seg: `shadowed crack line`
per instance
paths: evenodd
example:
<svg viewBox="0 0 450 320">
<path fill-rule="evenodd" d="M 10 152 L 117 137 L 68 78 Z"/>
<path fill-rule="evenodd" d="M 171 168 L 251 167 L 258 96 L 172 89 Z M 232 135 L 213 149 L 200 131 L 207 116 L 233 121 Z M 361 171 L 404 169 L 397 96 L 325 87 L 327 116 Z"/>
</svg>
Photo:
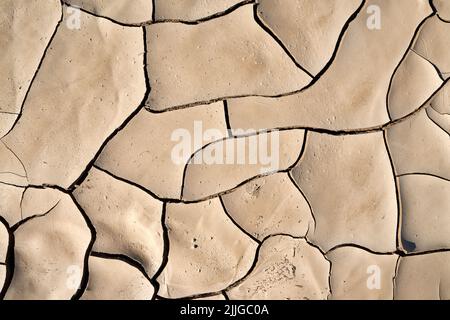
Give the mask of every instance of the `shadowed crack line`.
<svg viewBox="0 0 450 320">
<path fill-rule="evenodd" d="M 166 223 L 167 219 L 167 204 L 165 201 L 163 204 L 161 219 L 161 224 L 163 231 L 163 238 L 164 244 L 162 261 L 160 266 L 151 279 L 151 283 L 152 283 L 155 289 L 154 294 L 151 300 L 155 300 L 158 294 L 160 287 L 160 283 L 156 279 L 160 276 L 167 265 L 169 257 L 170 244 L 169 235 L 169 231 Z"/>
<path fill-rule="evenodd" d="M 437 13 L 437 17 L 443 22 L 446 23 L 450 23 L 450 20 L 447 20 L 443 18 L 438 14 Z"/>
<path fill-rule="evenodd" d="M 342 243 L 335 246 L 330 249 L 325 253 L 326 255 L 338 249 L 344 248 L 348 248 L 349 247 L 359 249 L 371 254 L 378 255 L 399 255 L 398 251 L 382 252 L 376 251 L 361 245 L 354 243 Z"/>
<path fill-rule="evenodd" d="M 99 148 L 94 156 L 87 165 L 85 169 L 81 174 L 71 185 L 67 190 L 72 191 L 84 181 L 88 174 L 90 170 L 106 146 L 120 131 L 124 129 L 127 124 L 143 109 L 144 105 L 147 100 L 151 90 L 150 87 L 149 76 L 148 76 L 146 55 L 147 51 L 147 42 L 146 29 L 142 26 L 143 34 L 144 49 L 143 60 L 143 67 L 146 86 L 146 91 L 142 100 L 141 104 L 128 116 L 123 123 L 112 132 L 106 139 Z"/>
<path fill-rule="evenodd" d="M 179 19 L 164 19 L 156 20 L 156 9 L 155 0 L 152 0 L 152 11 L 151 15 L 150 20 L 148 20 L 136 23 L 130 23 L 122 22 L 107 16 L 96 13 L 75 5 L 72 5 L 65 0 L 60 1 L 66 6 L 78 9 L 83 12 L 87 14 L 91 15 L 97 18 L 105 19 L 115 24 L 119 25 L 123 27 L 141 27 L 150 26 L 154 24 L 169 23 L 176 23 L 188 25 L 195 25 L 212 20 L 216 18 L 219 18 L 228 14 L 245 5 L 255 3 L 255 0 L 245 0 L 241 2 L 236 4 L 229 8 L 223 11 L 195 20 L 190 21 Z"/>
<path fill-rule="evenodd" d="M 71 300 L 79 300 L 84 293 L 87 287 L 89 279 L 89 257 L 92 251 L 93 246 L 97 236 L 97 233 L 95 227 L 89 218 L 87 214 L 71 193 L 70 195 L 71 199 L 80 212 L 84 219 L 86 224 L 90 230 L 91 234 L 91 240 L 85 252 L 83 268 L 83 273 L 79 288 L 72 296 Z"/>
<path fill-rule="evenodd" d="M 19 185 L 6 182 L 0 181 L 1 186 L 2 185 L 5 185 L 18 188 L 24 188 L 27 186 L 23 186 Z"/>
<path fill-rule="evenodd" d="M 255 22 L 279 45 L 295 65 L 296 67 L 300 69 L 308 75 L 311 79 L 311 81 L 314 77 L 314 75 L 312 74 L 298 62 L 297 62 L 295 58 L 289 50 L 284 44 L 270 27 L 264 23 L 261 19 L 258 14 L 258 3 L 253 4 L 253 14 Z"/>
<path fill-rule="evenodd" d="M 386 152 L 388 156 L 392 171 L 393 175 L 396 195 L 397 212 L 397 216 L 396 239 L 396 246 L 397 250 L 401 250 L 404 251 L 401 241 L 401 231 L 402 215 L 402 211 L 401 198 L 400 193 L 399 180 L 397 176 L 395 167 L 389 146 L 387 139 L 387 132 L 383 130 L 383 138 L 385 146 Z"/>
<path fill-rule="evenodd" d="M 27 188 L 24 188 L 21 195 L 20 204 L 19 202 L 20 212 L 21 216 L 20 219 L 23 220 L 23 202 L 25 195 L 26 190 L 27 192 Z"/>
<path fill-rule="evenodd" d="M 152 23 L 156 22 L 156 0 L 152 0 Z"/>
<path fill-rule="evenodd" d="M 439 248 L 441 249 L 425 250 L 426 251 L 411 252 L 400 254 L 401 257 L 418 256 L 430 254 L 441 253 L 450 253 L 450 248 Z"/>
<path fill-rule="evenodd" d="M 0 221 L 6 228 L 8 232 L 9 238 L 6 259 L 5 263 L 6 269 L 6 273 L 5 280 L 0 292 L 0 300 L 4 300 L 4 299 L 13 279 L 15 266 L 15 255 L 14 251 L 15 243 L 15 237 L 13 232 L 10 227 L 8 222 L 0 215 Z"/>
<path fill-rule="evenodd" d="M 398 256 L 397 259 L 394 271 L 394 275 L 392 279 L 393 288 L 393 292 L 392 296 L 394 300 L 395 299 L 396 283 L 396 278 L 398 273 L 400 261 L 401 256 Z"/>
<path fill-rule="evenodd" d="M 55 29 L 48 42 L 46 47 L 45 48 L 42 56 L 39 62 L 36 70 L 30 82 L 28 87 L 21 105 L 20 112 L 17 117 L 12 126 L 9 130 L 3 137 L 7 136 L 14 128 L 19 121 L 23 113 L 24 106 L 26 102 L 31 89 L 45 58 L 53 40 L 55 37 L 63 19 L 63 6 L 61 3 L 61 14 L 60 19 L 57 23 Z"/>
<path fill-rule="evenodd" d="M 239 2 L 223 11 L 218 12 L 208 16 L 196 20 L 188 21 L 190 20 L 176 19 L 161 19 L 157 20 L 156 17 L 152 24 L 169 23 L 178 23 L 188 25 L 196 25 L 205 22 L 207 22 L 214 19 L 222 17 L 229 14 L 245 5 L 251 4 L 255 4 L 257 0 L 244 0 L 240 2 Z"/>
<path fill-rule="evenodd" d="M 393 74 L 391 76 L 386 96 L 386 108 L 387 114 L 390 120 L 392 121 L 392 117 L 389 108 L 389 98 L 394 78 L 398 70 L 407 56 L 415 42 L 420 31 L 420 30 L 426 21 L 435 15 L 436 13 L 435 9 L 433 9 L 433 12 L 422 20 L 416 28 L 413 34 L 409 44 L 406 51 L 405 52 L 394 70 Z"/>
<path fill-rule="evenodd" d="M 332 297 L 332 286 L 331 277 L 333 265 L 332 261 L 324 254 L 323 255 L 324 259 L 329 263 L 329 268 L 328 279 L 328 292 L 326 300 L 330 300 Z"/>
<path fill-rule="evenodd" d="M 439 176 L 434 174 L 429 173 L 413 172 L 409 172 L 411 173 L 406 173 L 397 175 L 397 177 L 412 176 L 416 175 L 421 176 L 428 176 L 440 179 L 445 181 L 450 182 L 450 179 Z"/>
<path fill-rule="evenodd" d="M 228 108 L 228 104 L 227 100 L 223 100 L 224 108 L 225 121 L 227 129 L 228 138 L 230 138 L 234 137 L 233 133 L 232 132 L 229 115 Z"/>
</svg>

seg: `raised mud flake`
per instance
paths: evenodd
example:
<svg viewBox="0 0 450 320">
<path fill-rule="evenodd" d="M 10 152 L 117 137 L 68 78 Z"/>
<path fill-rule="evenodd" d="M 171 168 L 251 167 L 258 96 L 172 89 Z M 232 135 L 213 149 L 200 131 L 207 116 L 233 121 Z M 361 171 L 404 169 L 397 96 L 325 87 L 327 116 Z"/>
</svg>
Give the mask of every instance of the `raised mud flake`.
<svg viewBox="0 0 450 320">
<path fill-rule="evenodd" d="M 450 38 L 447 36 L 450 32 L 450 24 L 442 21 L 436 16 L 435 16 L 427 20 L 423 26 L 414 45 L 414 51 L 423 56 L 437 67 L 441 73 L 450 73 L 450 60 L 447 53 L 450 51 Z"/>
<path fill-rule="evenodd" d="M 411 173 L 419 173 L 435 175 L 446 179 L 450 179 L 450 143 L 449 134 L 433 122 L 427 115 L 426 109 L 422 109 L 416 114 L 404 121 L 392 126 L 386 130 L 386 134 L 389 150 L 390 150 L 397 175 L 401 175 Z"/>
<path fill-rule="evenodd" d="M 354 135 L 334 136 L 312 132 L 308 137 L 308 143 L 302 158 L 292 172 L 293 178 L 304 193 L 312 208 L 316 223 L 316 228 L 309 231 L 307 236 L 309 240 L 326 251 L 337 245 L 352 243 L 357 244 L 378 252 L 391 252 L 396 250 L 397 206 L 395 179 L 383 137 L 382 132 Z"/>
<path fill-rule="evenodd" d="M 297 237 L 301 237 L 305 236 L 309 228 L 314 228 L 314 222 L 307 201 L 301 193 L 290 179 L 287 173 L 278 173 L 251 181 L 243 185 L 232 192 L 221 196 L 224 206 L 228 213 L 236 223 L 256 238 L 262 240 L 269 235 L 278 234 L 289 234 Z"/>
<path fill-rule="evenodd" d="M 299 89 L 307 85 L 312 79 L 293 63 L 276 41 L 253 20 L 253 9 L 251 5 L 246 5 L 222 17 L 195 25 L 189 25 L 178 23 L 158 23 L 147 27 L 148 54 L 147 59 L 152 91 L 146 104 L 149 109 L 159 111 L 217 99 L 233 96 L 258 95 L 276 95 Z"/>
<path fill-rule="evenodd" d="M 228 100 L 230 120 L 232 128 L 268 129 L 286 127 L 307 127 L 334 130 L 350 130 L 374 127 L 389 122 L 386 106 L 386 98 L 392 75 L 408 48 L 416 30 L 420 23 L 432 11 L 427 0 L 411 0 L 385 1 L 367 1 L 356 18 L 351 22 L 339 47 L 333 63 L 314 85 L 298 93 L 278 98 L 252 97 L 233 99 Z M 367 20 L 369 16 L 366 12 L 369 6 L 374 4 L 379 6 L 382 13 L 382 26 L 380 30 L 370 30 L 367 26 Z"/>
<path fill-rule="evenodd" d="M 89 281 L 86 289 L 81 298 L 83 300 L 150 300 L 154 292 L 154 288 L 148 279 L 137 269 L 123 261 L 115 259 L 105 259 L 93 256 L 89 256 Z"/>
<path fill-rule="evenodd" d="M 436 253 L 422 254 L 412 256 L 400 257 L 398 269 L 395 281 L 395 286 L 394 299 L 399 300 L 450 300 L 450 271 L 448 267 L 450 264 L 450 252 L 438 252 Z"/>
<path fill-rule="evenodd" d="M 15 224 L 21 220 L 21 200 L 24 189 L 22 188 L 0 183 L 0 216 L 5 219 L 7 223 L 11 226 Z"/>
<path fill-rule="evenodd" d="M 67 12 L 59 27 L 30 90 L 21 118 L 13 129 L 3 140 L 14 152 L 23 163 L 28 174 L 28 182 L 35 185 L 52 184 L 67 188 L 77 179 L 96 154 L 103 143 L 134 111 L 142 101 L 146 90 L 143 62 L 144 45 L 143 40 L 143 30 L 139 28 L 124 28 L 107 20 L 80 12 L 80 29 L 71 29 L 66 25 L 69 18 Z M 0 162 L 0 171 L 3 171 L 4 164 Z"/>
<path fill-rule="evenodd" d="M 401 63 L 399 68 L 394 75 L 388 98 L 388 110 L 391 118 L 396 119 L 402 118 L 416 110 L 425 103 L 442 84 L 443 82 L 433 65 L 413 51 L 409 51 L 404 61 Z"/>
<path fill-rule="evenodd" d="M 237 5 L 247 1 L 241 0 L 219 0 L 221 1 L 213 0 L 155 0 L 155 17 L 156 21 L 161 20 L 193 21 L 204 19 L 223 12 Z"/>
<path fill-rule="evenodd" d="M 162 216 L 162 203 L 143 191 L 127 183 L 120 181 L 97 169 L 92 168 L 84 182 L 74 191 L 74 196 L 85 211 L 95 228 L 97 233 L 96 240 L 93 247 L 93 251 L 112 254 L 122 254 L 140 263 L 151 278 L 162 263 L 163 251 L 163 231 L 161 222 Z"/>
<path fill-rule="evenodd" d="M 227 291 L 229 298 L 237 300 L 267 299 L 282 300 L 301 300 L 305 299 L 312 300 L 326 299 L 329 292 L 328 277 L 330 268 L 330 264 L 318 249 L 310 245 L 303 239 L 295 239 L 288 236 L 273 236 L 264 241 L 260 249 L 256 266 L 248 276 L 240 283 L 235 287 Z"/>
<path fill-rule="evenodd" d="M 450 136 L 450 114 L 441 114 L 436 111 L 432 108 L 427 108 L 426 111 L 428 117 L 439 127 L 445 132 L 447 132 Z"/>
<path fill-rule="evenodd" d="M 121 23 L 131 23 L 129 24 L 151 21 L 153 9 L 152 0 L 112 0 L 63 0 L 72 6 L 81 8 L 94 14 L 112 19 Z"/>
<path fill-rule="evenodd" d="M 157 280 L 160 285 L 159 295 L 166 298 L 179 298 L 198 294 L 221 291 L 244 276 L 250 268 L 254 260 L 257 244 L 246 235 L 226 216 L 219 199 L 215 198 L 210 200 L 192 204 L 168 204 L 166 223 L 168 230 L 170 244 L 168 262 L 163 271 Z"/>
<path fill-rule="evenodd" d="M 304 141 L 305 130 L 287 130 L 268 132 L 241 137 L 233 137 L 216 142 L 195 153 L 186 166 L 182 199 L 190 201 L 200 200 L 231 190 L 244 182 L 259 176 L 287 169 L 295 164 L 301 152 Z"/>
<path fill-rule="evenodd" d="M 450 181 L 445 180 L 437 177 L 426 175 L 414 174 L 399 177 L 402 208 L 402 220 L 401 235 L 403 246 L 406 251 L 413 252 L 436 250 L 450 248 L 450 237 L 448 233 L 450 229 Z"/>
<path fill-rule="evenodd" d="M 77 291 L 80 285 L 84 269 L 84 260 L 92 237 L 91 232 L 82 214 L 73 202 L 69 195 L 61 194 L 61 201 L 47 215 L 30 220 L 20 226 L 14 233 L 15 239 L 14 256 L 15 264 L 13 278 L 5 297 L 7 299 L 34 299 L 42 300 L 53 299 L 70 299 Z"/>
<path fill-rule="evenodd" d="M 20 113 L 23 101 L 49 41 L 61 17 L 61 6 L 60 1 L 56 0 L 43 1 L 37 0 L 2 0 L 0 3 L 0 12 L 2 13 L 0 17 L 0 45 L 2 49 L 2 53 L 0 56 L 0 88 L 2 88 L 2 93 L 0 96 L 0 112 L 5 112 Z"/>
<path fill-rule="evenodd" d="M 330 59 L 337 44 L 339 35 L 346 22 L 361 4 L 361 0 L 351 0 L 347 1 L 331 0 L 320 0 L 316 1 L 304 0 L 260 0 L 257 9 L 258 16 L 277 36 L 295 58 L 297 62 L 314 75 L 318 74 L 325 66 Z"/>
<path fill-rule="evenodd" d="M 223 103 L 214 103 L 210 105 L 200 106 L 195 108 L 155 114 L 142 110 L 131 120 L 129 124 L 108 143 L 96 161 L 96 165 L 122 178 L 133 182 L 149 190 L 161 198 L 180 199 L 184 169 L 189 158 L 193 153 L 208 143 L 227 136 L 227 130 L 225 120 Z M 206 137 L 207 132 L 215 133 Z"/>
<path fill-rule="evenodd" d="M 394 254 L 375 254 L 356 247 L 347 246 L 334 249 L 326 254 L 327 259 L 331 262 L 331 271 L 330 275 L 331 291 L 330 299 L 335 300 L 393 300 L 393 279 L 395 275 L 398 256 Z"/>
</svg>

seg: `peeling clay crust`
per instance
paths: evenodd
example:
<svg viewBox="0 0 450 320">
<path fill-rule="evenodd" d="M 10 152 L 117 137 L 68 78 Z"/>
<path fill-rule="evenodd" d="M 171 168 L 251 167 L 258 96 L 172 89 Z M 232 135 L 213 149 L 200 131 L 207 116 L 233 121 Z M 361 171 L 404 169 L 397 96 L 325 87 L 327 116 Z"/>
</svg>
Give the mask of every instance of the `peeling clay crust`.
<svg viewBox="0 0 450 320">
<path fill-rule="evenodd" d="M 0 300 L 357 300 L 450 299 L 450 36 L 450 0 L 0 0 L 0 278 Z"/>
</svg>

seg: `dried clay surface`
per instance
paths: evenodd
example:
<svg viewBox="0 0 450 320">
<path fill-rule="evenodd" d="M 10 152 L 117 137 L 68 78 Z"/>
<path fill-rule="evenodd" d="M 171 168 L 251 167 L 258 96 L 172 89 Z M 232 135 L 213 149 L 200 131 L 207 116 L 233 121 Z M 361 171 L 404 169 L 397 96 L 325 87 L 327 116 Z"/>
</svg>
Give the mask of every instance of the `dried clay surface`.
<svg viewBox="0 0 450 320">
<path fill-rule="evenodd" d="M 0 5 L 0 259 L 0 300 L 267 300 L 353 300 L 450 299 L 450 0 L 1 0 Z"/>
</svg>

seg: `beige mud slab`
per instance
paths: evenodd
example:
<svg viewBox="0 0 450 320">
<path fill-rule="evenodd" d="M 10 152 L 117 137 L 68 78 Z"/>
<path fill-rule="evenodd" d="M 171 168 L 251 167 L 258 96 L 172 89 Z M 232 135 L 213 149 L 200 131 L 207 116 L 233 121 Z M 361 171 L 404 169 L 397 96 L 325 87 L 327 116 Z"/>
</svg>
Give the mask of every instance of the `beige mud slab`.
<svg viewBox="0 0 450 320">
<path fill-rule="evenodd" d="M 2 88 L 0 99 L 0 112 L 6 112 L 19 113 L 25 97 L 35 73 L 53 34 L 56 26 L 61 18 L 62 10 L 60 1 L 56 0 L 43 1 L 37 0 L 2 0 L 0 3 L 0 12 L 2 13 L 0 17 L 0 45 L 2 49 L 2 53 L 0 57 L 0 88 Z"/>
<path fill-rule="evenodd" d="M 367 26 L 367 10 L 373 1 L 367 1 L 361 12 L 349 26 L 331 66 L 314 85 L 298 93 L 278 98 L 252 97 L 229 100 L 230 122 L 233 128 L 242 128 L 265 129 L 285 127 L 312 127 L 333 130 L 350 130 L 363 129 L 378 126 L 389 122 L 386 106 L 386 99 L 392 76 L 414 36 L 415 30 L 431 11 L 427 0 L 405 0 L 393 1 L 385 0 L 378 3 L 383 14 L 383 27 L 379 30 L 370 30 Z"/>
<path fill-rule="evenodd" d="M 91 256 L 89 258 L 89 282 L 85 292 L 81 298 L 83 300 L 149 300 L 153 297 L 154 289 L 148 279 L 137 269 L 123 261 L 115 259 L 108 259 Z"/>
<path fill-rule="evenodd" d="M 232 192 L 222 196 L 222 200 L 225 208 L 235 222 L 257 239 L 262 240 L 268 236 L 276 234 L 290 234 L 297 237 L 304 237 L 309 229 L 314 227 L 314 221 L 307 201 L 301 192 L 296 188 L 294 183 L 289 177 L 288 173 L 283 172 L 253 180 L 243 185 Z"/>
<path fill-rule="evenodd" d="M 227 216 L 218 198 L 192 204 L 167 204 L 166 221 L 170 245 L 168 262 L 158 280 L 161 285 L 159 295 L 168 298 L 177 298 L 223 290 L 243 277 L 249 270 L 254 260 L 257 244 L 236 226 Z"/>
<path fill-rule="evenodd" d="M 121 178 L 138 184 L 161 198 L 180 199 L 183 182 L 183 175 L 185 167 L 192 154 L 202 148 L 207 144 L 226 137 L 227 133 L 223 103 L 218 102 L 210 105 L 164 113 L 157 114 L 142 110 L 131 120 L 129 124 L 112 139 L 105 147 L 97 160 L 96 165 Z M 215 136 L 205 137 L 204 133 L 214 129 Z M 190 139 L 186 142 L 186 148 L 182 148 L 184 142 L 180 140 L 186 135 Z"/>
<path fill-rule="evenodd" d="M 286 300 L 284 299 L 301 300 L 307 299 L 311 300 L 326 299 L 329 292 L 328 277 L 330 264 L 318 249 L 310 245 L 303 239 L 297 239 L 286 236 L 273 236 L 264 241 L 260 249 L 256 266 L 248 276 L 239 284 L 227 292 L 231 300 L 265 299 Z"/>
<path fill-rule="evenodd" d="M 6 295 L 5 299 L 70 299 L 75 295 L 81 284 L 84 266 L 85 256 L 92 237 L 91 232 L 82 214 L 74 203 L 69 195 L 61 194 L 61 199 L 57 205 L 45 215 L 31 219 L 22 224 L 14 233 L 15 241 L 14 252 L 15 258 L 14 275 Z M 40 191 L 44 193 L 48 191 L 44 190 Z"/>
<path fill-rule="evenodd" d="M 93 247 L 94 251 L 112 254 L 121 254 L 135 260 L 141 264 L 150 278 L 154 275 L 162 263 L 163 247 L 163 232 L 161 223 L 163 204 L 138 188 L 116 179 L 104 172 L 93 168 L 82 184 L 74 193 L 75 198 L 86 213 L 96 230 L 96 240 Z"/>
<path fill-rule="evenodd" d="M 166 300 L 343 299 L 450 299 L 450 57 L 450 0 L 0 0 L 0 299 Z"/>
<path fill-rule="evenodd" d="M 378 252 L 393 252 L 396 248 L 397 209 L 395 179 L 384 141 L 382 132 L 347 136 L 336 136 L 313 133 L 309 134 L 304 155 L 292 171 L 293 178 L 303 192 L 311 205 L 316 222 L 315 228 L 309 230 L 307 237 L 312 242 L 316 244 L 326 251 L 338 245 L 347 244 L 357 244 Z"/>
<path fill-rule="evenodd" d="M 448 267 L 450 260 L 450 252 L 439 252 L 433 253 L 402 257 L 400 257 L 395 284 L 394 298 L 400 300 L 450 300 L 450 273 Z"/>
<path fill-rule="evenodd" d="M 331 261 L 331 272 L 330 276 L 331 290 L 331 299 L 336 300 L 393 300 L 393 280 L 396 273 L 396 267 L 398 256 L 394 254 L 374 254 L 358 247 L 344 246 L 331 251 L 325 256 Z"/>
<path fill-rule="evenodd" d="M 301 89 L 309 83 L 312 78 L 294 64 L 275 40 L 260 27 L 253 18 L 253 9 L 251 5 L 246 5 L 219 19 L 215 19 L 195 25 L 188 25 L 177 23 L 167 23 L 155 24 L 147 27 L 147 43 L 149 50 L 147 57 L 148 67 L 152 91 L 146 106 L 151 110 L 159 111 L 205 101 L 229 97 L 255 95 L 275 95 Z"/>
<path fill-rule="evenodd" d="M 259 0 L 259 4 L 257 7 L 257 13 L 262 22 L 281 40 L 298 63 L 312 74 L 317 75 L 325 66 L 331 58 L 336 46 L 340 34 L 346 22 L 362 3 L 362 0 L 349 0 L 345 1 L 333 0 L 318 0 L 314 1 L 306 0 Z"/>
</svg>

